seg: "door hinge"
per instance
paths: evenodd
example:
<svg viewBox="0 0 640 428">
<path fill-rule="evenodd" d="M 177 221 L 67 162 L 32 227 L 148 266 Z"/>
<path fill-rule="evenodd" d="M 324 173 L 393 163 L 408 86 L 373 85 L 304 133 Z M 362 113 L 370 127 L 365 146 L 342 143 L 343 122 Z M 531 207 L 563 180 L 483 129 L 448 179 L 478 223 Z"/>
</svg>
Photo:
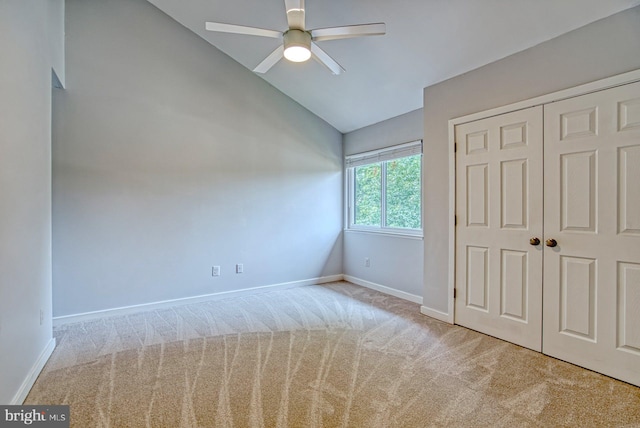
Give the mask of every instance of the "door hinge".
<svg viewBox="0 0 640 428">
<path fill-rule="evenodd" d="M 457 143 L 454 143 L 454 153 L 458 152 L 457 151 Z"/>
<path fill-rule="evenodd" d="M 458 289 L 454 288 L 453 293 L 453 298 L 456 299 L 457 295 L 457 290 Z"/>
<path fill-rule="evenodd" d="M 454 215 L 454 226 L 457 226 L 457 215 Z"/>
</svg>

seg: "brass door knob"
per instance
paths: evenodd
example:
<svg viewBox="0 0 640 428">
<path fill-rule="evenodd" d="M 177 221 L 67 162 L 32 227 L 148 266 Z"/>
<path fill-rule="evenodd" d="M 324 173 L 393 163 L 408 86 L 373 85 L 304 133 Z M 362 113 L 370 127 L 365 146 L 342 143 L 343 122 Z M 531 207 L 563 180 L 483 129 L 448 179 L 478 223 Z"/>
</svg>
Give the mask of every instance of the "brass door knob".
<svg viewBox="0 0 640 428">
<path fill-rule="evenodd" d="M 536 246 L 540 244 L 540 242 L 539 238 L 535 237 L 534 237 L 530 239 L 530 244 L 534 246 Z"/>
<path fill-rule="evenodd" d="M 557 245 L 557 241 L 554 239 L 547 239 L 546 242 L 545 242 L 548 247 L 556 247 Z"/>
</svg>

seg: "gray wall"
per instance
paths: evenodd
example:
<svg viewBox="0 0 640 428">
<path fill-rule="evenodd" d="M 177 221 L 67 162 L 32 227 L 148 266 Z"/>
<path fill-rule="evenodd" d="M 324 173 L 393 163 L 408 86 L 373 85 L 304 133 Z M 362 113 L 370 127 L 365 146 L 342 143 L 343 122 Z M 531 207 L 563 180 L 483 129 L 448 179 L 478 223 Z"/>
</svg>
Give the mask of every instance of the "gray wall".
<svg viewBox="0 0 640 428">
<path fill-rule="evenodd" d="M 49 2 L 42 0 L 2 0 L 0 4 L 0 404 L 14 403 L 31 385 L 26 384 L 30 371 L 36 367 L 40 356 L 52 339 L 51 328 L 51 137 L 51 70 L 52 58 L 49 51 L 48 33 Z M 40 323 L 40 311 L 43 311 L 43 321 Z"/>
<path fill-rule="evenodd" d="M 64 26 L 65 16 L 65 0 L 46 0 L 49 5 L 49 14 L 48 18 L 49 28 L 49 47 L 51 54 L 52 68 L 57 80 L 57 87 L 64 87 L 65 83 L 65 60 L 64 62 L 65 40 Z"/>
<path fill-rule="evenodd" d="M 423 285 L 423 240 L 414 238 L 346 231 L 344 235 L 344 274 L 421 297 Z M 344 135 L 343 140 L 345 155 L 358 153 L 422 139 L 423 129 L 423 116 L 422 109 L 414 111 L 361 129 Z M 363 266 L 365 257 L 370 259 L 370 267 Z"/>
<path fill-rule="evenodd" d="M 424 306 L 447 313 L 448 265 L 449 242 L 448 237 L 449 174 L 448 165 L 448 120 L 458 117 L 527 99 L 640 68 L 640 6 L 591 24 L 524 51 L 465 74 L 424 89 L 424 134 L 425 170 L 424 202 L 426 209 L 425 245 Z"/>
<path fill-rule="evenodd" d="M 68 0 L 66 4 L 66 89 L 54 96 L 53 179 L 54 316 L 58 316 L 302 280 L 342 273 L 342 137 L 339 132 L 143 0 Z M 211 266 L 221 265 L 222 276 L 212 278 Z M 234 274 L 235 263 L 244 263 L 244 274 Z"/>
</svg>

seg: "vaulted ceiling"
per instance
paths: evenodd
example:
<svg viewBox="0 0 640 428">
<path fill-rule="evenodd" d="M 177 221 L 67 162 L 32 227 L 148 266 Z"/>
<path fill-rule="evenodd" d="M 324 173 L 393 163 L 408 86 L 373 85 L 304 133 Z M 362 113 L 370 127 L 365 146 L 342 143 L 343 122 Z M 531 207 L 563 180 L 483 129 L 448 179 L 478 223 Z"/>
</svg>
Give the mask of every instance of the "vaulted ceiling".
<svg viewBox="0 0 640 428">
<path fill-rule="evenodd" d="M 256 74 L 341 131 L 348 132 L 423 107 L 423 88 L 487 64 L 628 8 L 640 5 L 640 0 L 312 0 L 305 0 L 307 29 L 375 22 L 386 22 L 387 35 L 317 42 L 324 50 L 346 69 L 346 73 L 334 76 L 318 62 L 291 63 L 283 59 L 265 74 Z M 284 0 L 147 0 L 171 17 L 252 71 L 281 42 L 276 39 L 205 31 L 205 20 L 285 31 L 287 27 Z"/>
</svg>

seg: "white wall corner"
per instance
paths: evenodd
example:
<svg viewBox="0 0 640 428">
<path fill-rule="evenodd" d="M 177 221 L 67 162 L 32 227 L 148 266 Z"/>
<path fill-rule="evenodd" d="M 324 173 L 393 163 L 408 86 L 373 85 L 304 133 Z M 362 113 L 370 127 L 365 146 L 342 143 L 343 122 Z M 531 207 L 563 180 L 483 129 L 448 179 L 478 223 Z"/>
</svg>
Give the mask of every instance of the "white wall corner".
<svg viewBox="0 0 640 428">
<path fill-rule="evenodd" d="M 423 301 L 423 297 L 413 294 L 409 293 L 393 288 L 368 281 L 355 277 L 348 275 L 344 275 L 344 280 L 366 288 L 372 289 L 383 293 L 422 305 Z"/>
<path fill-rule="evenodd" d="M 51 72 L 52 76 L 52 80 L 51 84 L 53 88 L 60 89 L 65 89 L 64 83 L 61 81 L 58 75 L 55 70 L 52 67 Z"/>
<path fill-rule="evenodd" d="M 47 344 L 29 372 L 27 376 L 9 404 L 10 405 L 22 405 L 27 396 L 44 367 L 54 351 L 56 344 L 56 339 L 52 338 Z"/>
</svg>

